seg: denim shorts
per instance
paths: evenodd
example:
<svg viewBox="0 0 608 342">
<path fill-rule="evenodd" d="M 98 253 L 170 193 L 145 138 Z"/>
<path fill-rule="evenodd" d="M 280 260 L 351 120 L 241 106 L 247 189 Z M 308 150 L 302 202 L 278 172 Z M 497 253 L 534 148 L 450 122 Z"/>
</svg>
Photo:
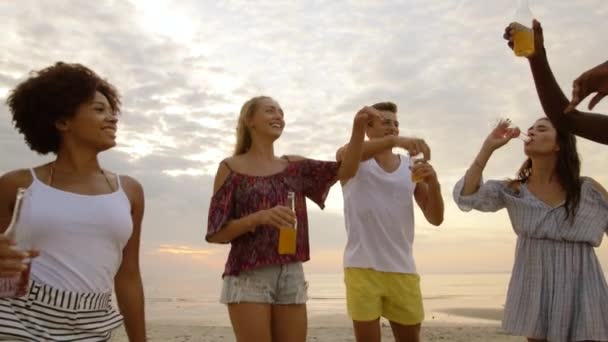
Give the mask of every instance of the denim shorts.
<svg viewBox="0 0 608 342">
<path fill-rule="evenodd" d="M 305 279 L 302 262 L 277 265 L 271 265 L 248 271 L 242 272 L 237 276 L 225 276 L 223 280 L 223 284 L 220 302 L 224 304 L 247 303 L 290 304 L 305 304 L 308 298 L 307 292 L 308 288 L 308 284 Z"/>
</svg>

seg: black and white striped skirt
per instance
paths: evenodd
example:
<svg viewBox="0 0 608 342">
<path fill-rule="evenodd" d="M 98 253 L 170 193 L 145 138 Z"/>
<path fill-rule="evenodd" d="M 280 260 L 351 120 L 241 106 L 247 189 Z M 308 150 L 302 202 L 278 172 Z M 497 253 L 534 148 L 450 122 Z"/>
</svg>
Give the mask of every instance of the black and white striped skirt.
<svg viewBox="0 0 608 342">
<path fill-rule="evenodd" d="M 122 324 L 122 316 L 111 306 L 111 293 L 82 293 L 59 290 L 46 285 L 31 281 L 28 295 L 18 298 L 0 298 L 0 341 L 108 341 L 113 330 Z"/>
</svg>

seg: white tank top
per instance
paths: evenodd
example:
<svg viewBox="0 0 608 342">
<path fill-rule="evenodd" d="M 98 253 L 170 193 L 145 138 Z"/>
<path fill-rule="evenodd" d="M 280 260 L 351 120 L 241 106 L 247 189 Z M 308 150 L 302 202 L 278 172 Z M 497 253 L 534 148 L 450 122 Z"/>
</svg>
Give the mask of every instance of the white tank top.
<svg viewBox="0 0 608 342">
<path fill-rule="evenodd" d="M 41 254 L 33 260 L 31 274 L 32 279 L 59 289 L 83 292 L 107 292 L 113 289 L 114 278 L 122 261 L 123 249 L 132 233 L 132 222 L 130 201 L 123 190 L 118 176 L 118 188 L 114 193 L 97 195 L 84 195 L 63 191 L 52 187 L 40 181 L 32 169 L 33 182 L 26 191 L 18 226 L 19 233 L 30 247 L 39 250 Z"/>
<path fill-rule="evenodd" d="M 411 175 L 409 167 L 409 157 L 399 156 L 401 161 L 399 167 L 394 171 L 390 173 L 381 168 L 373 158 L 360 163 L 357 174 L 342 187 L 344 202 L 344 212 L 347 234 L 347 243 L 344 254 L 344 267 L 371 268 L 378 271 L 404 273 L 417 273 L 412 251 L 412 246 L 414 238 L 414 227 L 413 196 L 416 184 L 411 181 Z"/>
</svg>

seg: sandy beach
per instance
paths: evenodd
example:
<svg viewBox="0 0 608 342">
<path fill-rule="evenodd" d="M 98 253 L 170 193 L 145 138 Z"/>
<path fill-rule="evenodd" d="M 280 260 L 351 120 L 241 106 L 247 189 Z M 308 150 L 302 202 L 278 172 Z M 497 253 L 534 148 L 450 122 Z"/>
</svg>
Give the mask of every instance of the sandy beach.
<svg viewBox="0 0 608 342">
<path fill-rule="evenodd" d="M 148 335 L 149 341 L 184 342 L 213 342 L 217 341 L 228 342 L 235 341 L 231 327 L 205 326 L 170 324 L 159 322 L 150 322 L 148 326 Z M 479 342 L 499 342 L 524 341 L 521 337 L 508 336 L 501 332 L 498 325 L 478 326 L 439 326 L 430 325 L 423 327 L 423 341 L 430 341 Z M 319 341 L 338 342 L 355 341 L 352 329 L 348 327 L 310 327 L 308 341 Z M 128 342 L 124 332 L 121 328 L 113 337 L 112 342 Z M 384 326 L 382 330 L 383 341 L 393 341 L 390 327 Z"/>
<path fill-rule="evenodd" d="M 500 323 L 496 319 L 499 314 L 494 310 L 462 309 L 456 310 L 462 316 L 476 317 L 485 316 L 487 323 L 477 324 L 448 323 L 428 321 L 423 324 L 422 341 L 487 342 L 505 342 L 524 341 L 521 337 L 507 336 L 500 328 Z M 213 342 L 217 341 L 228 342 L 235 341 L 231 326 L 221 326 L 208 324 L 204 322 L 182 321 L 153 321 L 147 323 L 149 341 L 178 342 Z M 345 315 L 310 316 L 309 322 L 308 341 L 331 342 L 338 342 L 355 341 L 350 322 Z M 387 322 L 383 321 L 382 334 L 384 341 L 393 341 L 391 329 Z M 124 330 L 121 328 L 115 332 L 112 342 L 128 342 Z"/>
<path fill-rule="evenodd" d="M 509 274 L 485 274 L 467 275 L 452 274 L 448 275 L 426 275 L 422 280 L 425 310 L 425 319 L 422 332 L 423 341 L 490 342 L 524 341 L 522 337 L 507 336 L 500 328 L 503 311 L 504 292 L 509 278 Z M 186 290 L 176 296 L 177 291 L 168 295 L 161 293 L 151 295 L 146 306 L 148 337 L 150 341 L 176 342 L 181 341 L 193 342 L 198 341 L 235 341 L 226 307 L 217 300 L 218 288 L 206 288 L 202 291 L 190 293 Z M 311 286 L 310 291 L 311 295 L 307 306 L 309 323 L 308 341 L 354 341 L 352 323 L 346 313 L 342 274 L 313 274 L 308 276 Z M 383 319 L 382 326 L 383 341 L 394 341 L 389 322 Z M 123 329 L 117 329 L 112 342 L 128 342 Z M 210 281 L 195 284 L 211 284 L 207 287 L 215 286 L 219 283 Z"/>
</svg>

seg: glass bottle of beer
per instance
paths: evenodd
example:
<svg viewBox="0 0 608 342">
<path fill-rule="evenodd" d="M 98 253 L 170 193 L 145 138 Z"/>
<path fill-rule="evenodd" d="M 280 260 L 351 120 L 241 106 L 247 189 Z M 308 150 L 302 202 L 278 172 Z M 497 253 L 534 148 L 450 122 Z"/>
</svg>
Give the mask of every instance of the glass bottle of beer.
<svg viewBox="0 0 608 342">
<path fill-rule="evenodd" d="M 279 228 L 279 233 L 278 254 L 289 254 L 293 255 L 296 251 L 296 240 L 297 232 L 296 228 L 297 224 L 297 219 L 292 227 L 287 226 Z M 290 191 L 287 195 L 287 205 L 295 214 L 295 193 Z"/>
<path fill-rule="evenodd" d="M 513 22 L 511 26 L 513 30 L 513 44 L 514 42 L 513 50 L 516 56 L 527 57 L 535 53 L 534 34 L 532 27 L 533 15 L 529 7 L 528 0 L 519 0 L 519 4 L 514 16 Z"/>
<path fill-rule="evenodd" d="M 414 183 L 419 183 L 425 180 L 424 179 L 419 173 L 414 172 L 414 166 L 421 163 L 424 163 L 424 156 L 421 152 L 419 154 L 411 156 L 410 157 L 410 165 L 411 181 Z"/>
<path fill-rule="evenodd" d="M 12 216 L 9 225 L 4 233 L 5 237 L 16 242 L 16 248 L 22 251 L 26 251 L 29 253 L 28 243 L 22 231 L 24 228 L 19 226 L 21 212 L 26 193 L 24 188 L 18 188 L 17 194 Z M 26 268 L 25 270 L 21 271 L 19 275 L 11 278 L 0 278 L 0 297 L 21 297 L 27 294 L 29 283 L 31 267 L 31 259 L 24 260 Z"/>
</svg>

